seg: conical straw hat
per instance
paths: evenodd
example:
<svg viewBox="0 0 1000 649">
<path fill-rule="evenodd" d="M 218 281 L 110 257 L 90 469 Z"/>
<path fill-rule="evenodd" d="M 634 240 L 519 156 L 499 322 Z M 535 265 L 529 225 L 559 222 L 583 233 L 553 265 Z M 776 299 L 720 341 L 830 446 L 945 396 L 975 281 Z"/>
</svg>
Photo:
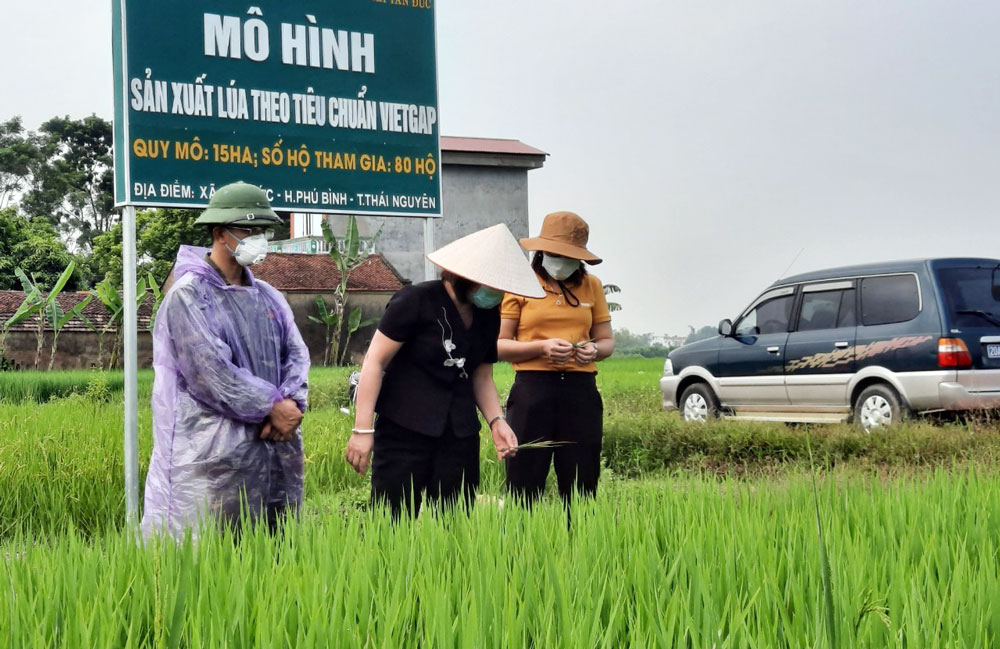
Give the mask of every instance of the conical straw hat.
<svg viewBox="0 0 1000 649">
<path fill-rule="evenodd" d="M 503 291 L 527 297 L 542 298 L 545 294 L 523 251 L 506 225 L 501 223 L 463 237 L 427 255 L 427 259 L 444 270 L 479 284 Z"/>
</svg>

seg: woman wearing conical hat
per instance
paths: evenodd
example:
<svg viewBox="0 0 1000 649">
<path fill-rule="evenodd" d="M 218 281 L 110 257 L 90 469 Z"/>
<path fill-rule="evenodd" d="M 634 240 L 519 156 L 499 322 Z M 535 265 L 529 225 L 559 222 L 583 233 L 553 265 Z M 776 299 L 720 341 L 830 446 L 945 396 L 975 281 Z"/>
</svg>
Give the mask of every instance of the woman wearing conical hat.
<svg viewBox="0 0 1000 649">
<path fill-rule="evenodd" d="M 441 279 L 403 287 L 389 302 L 363 362 L 357 394 L 355 424 L 346 451 L 346 459 L 362 476 L 372 462 L 372 500 L 388 504 L 396 518 L 404 509 L 416 516 L 424 496 L 430 501 L 454 502 L 461 496 L 470 505 L 479 482 L 479 410 L 488 424 L 500 460 L 516 454 L 516 437 L 504 418 L 491 369 L 497 358 L 497 341 L 500 325 L 499 305 L 505 293 L 538 297 L 545 295 L 523 252 L 506 226 L 502 224 L 468 235 L 428 255 L 428 259 L 443 270 Z"/>
<path fill-rule="evenodd" d="M 507 401 L 507 417 L 520 442 L 550 441 L 559 444 L 519 455 L 507 462 L 506 483 L 513 496 L 530 504 L 542 494 L 550 468 L 554 464 L 560 496 L 567 502 L 575 492 L 593 496 L 598 484 L 602 438 L 603 403 L 596 386 L 597 362 L 613 354 L 614 342 L 609 311 L 600 280 L 588 273 L 584 264 L 599 264 L 602 260 L 587 249 L 590 229 L 585 221 L 573 212 L 555 212 L 545 217 L 539 237 L 520 240 L 524 248 L 535 253 L 531 264 L 545 290 L 542 299 L 508 294 L 502 302 L 499 359 L 513 363 L 516 377 Z"/>
</svg>

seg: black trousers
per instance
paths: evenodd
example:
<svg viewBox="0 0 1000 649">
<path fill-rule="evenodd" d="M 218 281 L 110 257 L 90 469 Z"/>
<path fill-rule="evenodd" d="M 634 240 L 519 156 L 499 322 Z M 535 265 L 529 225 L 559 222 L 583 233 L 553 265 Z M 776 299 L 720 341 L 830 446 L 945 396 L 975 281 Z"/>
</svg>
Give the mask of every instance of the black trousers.
<svg viewBox="0 0 1000 649">
<path fill-rule="evenodd" d="M 372 469 L 372 502 L 378 504 L 388 504 L 394 519 L 398 519 L 404 506 L 410 516 L 418 515 L 425 494 L 428 501 L 450 505 L 458 501 L 460 495 L 466 507 L 471 507 L 480 480 L 479 451 L 479 435 L 456 437 L 449 427 L 441 437 L 433 437 L 421 434 L 384 417 L 379 417 L 375 426 Z"/>
<path fill-rule="evenodd" d="M 603 431 L 603 402 L 597 389 L 595 375 L 590 373 L 545 371 L 531 372 L 517 372 L 507 403 L 506 417 L 520 443 L 543 441 L 569 442 L 551 449 L 526 449 L 507 461 L 506 483 L 511 495 L 529 504 L 538 498 L 543 492 L 550 465 L 554 463 L 559 493 L 567 503 L 574 492 L 592 496 L 596 493 L 600 470 L 600 460 Z"/>
</svg>

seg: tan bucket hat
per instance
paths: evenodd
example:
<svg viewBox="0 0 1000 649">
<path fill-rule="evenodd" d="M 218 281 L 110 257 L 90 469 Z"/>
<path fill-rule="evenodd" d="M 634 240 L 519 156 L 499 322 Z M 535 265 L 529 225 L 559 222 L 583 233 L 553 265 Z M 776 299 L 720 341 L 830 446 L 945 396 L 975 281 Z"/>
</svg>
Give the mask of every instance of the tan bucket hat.
<svg viewBox="0 0 1000 649">
<path fill-rule="evenodd" d="M 506 225 L 501 223 L 463 237 L 427 255 L 427 259 L 440 268 L 479 284 L 509 293 L 534 298 L 544 297 L 545 293 L 521 248 Z"/>
<path fill-rule="evenodd" d="M 586 248 L 589 237 L 589 227 L 585 221 L 575 213 L 564 211 L 549 213 L 544 219 L 539 237 L 521 239 L 520 243 L 526 250 L 547 252 L 578 260 L 584 261 L 592 265 L 600 264 L 603 260 L 595 255 Z"/>
</svg>

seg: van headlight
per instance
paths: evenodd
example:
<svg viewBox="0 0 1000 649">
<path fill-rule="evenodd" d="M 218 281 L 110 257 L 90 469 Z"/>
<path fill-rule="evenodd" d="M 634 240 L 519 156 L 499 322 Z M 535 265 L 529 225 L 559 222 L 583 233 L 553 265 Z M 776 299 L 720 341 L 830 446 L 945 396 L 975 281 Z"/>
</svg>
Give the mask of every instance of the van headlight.
<svg viewBox="0 0 1000 649">
<path fill-rule="evenodd" d="M 664 376 L 673 376 L 674 372 L 673 368 L 672 361 L 668 358 L 665 362 L 663 373 Z"/>
</svg>

